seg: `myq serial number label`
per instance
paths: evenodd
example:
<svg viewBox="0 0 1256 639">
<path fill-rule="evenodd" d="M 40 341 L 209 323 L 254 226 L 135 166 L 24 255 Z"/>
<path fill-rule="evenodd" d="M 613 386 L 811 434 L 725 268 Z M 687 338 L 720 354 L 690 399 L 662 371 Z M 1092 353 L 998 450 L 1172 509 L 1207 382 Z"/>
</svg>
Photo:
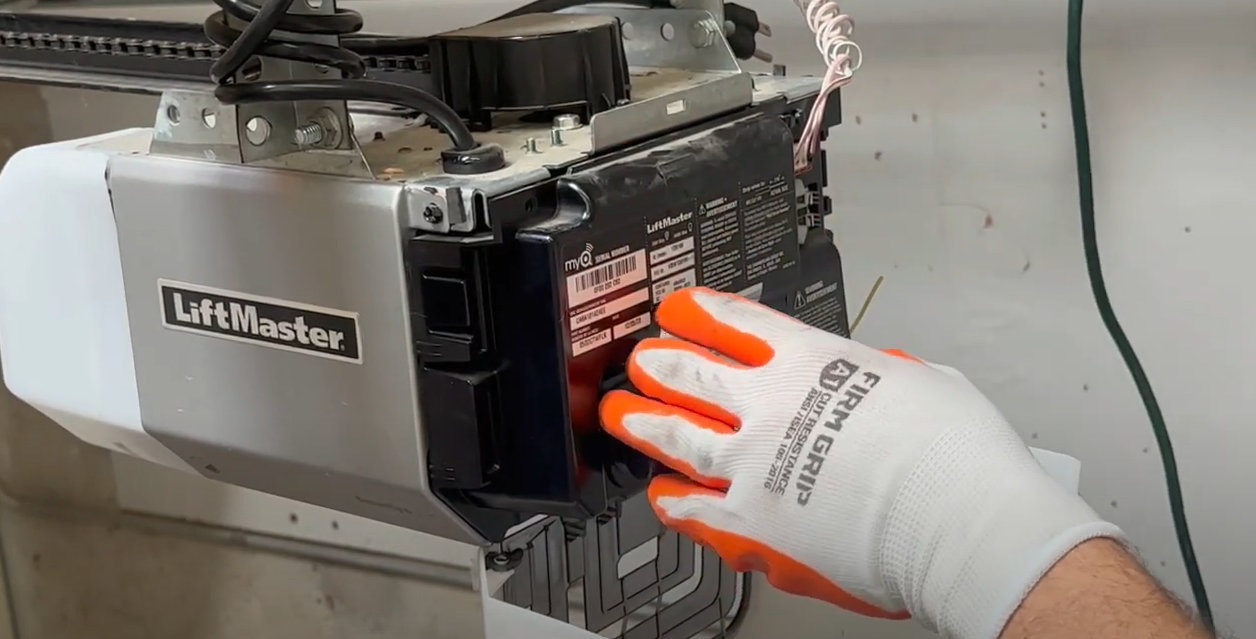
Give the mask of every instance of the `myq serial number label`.
<svg viewBox="0 0 1256 639">
<path fill-rule="evenodd" d="M 354 363 L 362 363 L 361 344 L 356 313 L 167 280 L 158 280 L 164 326 L 169 329 Z"/>
</svg>

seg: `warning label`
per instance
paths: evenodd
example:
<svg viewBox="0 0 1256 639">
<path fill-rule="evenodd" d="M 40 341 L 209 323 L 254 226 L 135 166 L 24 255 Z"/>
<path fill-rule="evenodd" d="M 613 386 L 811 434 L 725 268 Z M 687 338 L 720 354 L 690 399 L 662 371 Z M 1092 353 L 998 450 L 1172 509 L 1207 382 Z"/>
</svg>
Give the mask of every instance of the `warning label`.
<svg viewBox="0 0 1256 639">
<path fill-rule="evenodd" d="M 843 331 L 844 316 L 844 293 L 839 283 L 819 280 L 797 291 L 793 296 L 790 314 L 806 324 L 831 332 L 839 334 Z"/>
<path fill-rule="evenodd" d="M 629 245 L 623 245 L 602 253 L 597 253 L 595 245 L 587 244 L 578 256 L 565 260 L 565 269 L 572 272 L 566 276 L 566 282 L 569 313 L 570 344 L 573 356 L 577 356 L 650 325 L 651 297 L 646 251 Z"/>
<path fill-rule="evenodd" d="M 703 285 L 720 290 L 740 288 L 745 273 L 740 234 L 741 224 L 737 198 L 720 197 L 703 203 L 699 206 L 699 232 L 701 236 L 701 256 L 702 268 L 699 279 Z"/>
<path fill-rule="evenodd" d="M 646 229 L 652 299 L 655 306 L 668 295 L 678 290 L 699 285 L 730 292 L 762 290 L 764 281 L 797 266 L 799 257 L 793 182 L 787 174 L 779 174 L 771 179 L 725 186 L 725 193 L 700 199 L 688 210 L 668 212 L 660 217 L 647 217 Z"/>
</svg>

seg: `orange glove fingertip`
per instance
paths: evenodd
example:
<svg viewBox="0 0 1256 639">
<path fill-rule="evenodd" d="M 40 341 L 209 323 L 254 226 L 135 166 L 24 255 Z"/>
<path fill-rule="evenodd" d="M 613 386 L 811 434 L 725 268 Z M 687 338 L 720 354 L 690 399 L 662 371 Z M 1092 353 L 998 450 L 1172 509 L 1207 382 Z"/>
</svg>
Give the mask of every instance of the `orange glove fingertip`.
<svg viewBox="0 0 1256 639">
<path fill-rule="evenodd" d="M 721 358 L 703 347 L 684 341 L 673 339 L 650 338 L 641 342 L 634 350 L 627 363 L 626 369 L 629 380 L 641 394 L 667 404 L 673 405 L 728 424 L 734 427 L 740 426 L 740 419 L 728 410 L 678 391 L 657 379 L 643 368 L 638 360 L 641 354 L 653 351 L 686 351 L 708 360 L 717 365 L 732 367 L 737 365 Z"/>
<path fill-rule="evenodd" d="M 775 357 L 775 350 L 764 340 L 718 320 L 697 300 L 699 295 L 732 299 L 748 304 L 755 303 L 737 296 L 700 287 L 681 290 L 666 297 L 660 305 L 656 315 L 660 327 L 669 333 L 714 350 L 744 365 L 756 367 L 765 365 Z"/>
</svg>

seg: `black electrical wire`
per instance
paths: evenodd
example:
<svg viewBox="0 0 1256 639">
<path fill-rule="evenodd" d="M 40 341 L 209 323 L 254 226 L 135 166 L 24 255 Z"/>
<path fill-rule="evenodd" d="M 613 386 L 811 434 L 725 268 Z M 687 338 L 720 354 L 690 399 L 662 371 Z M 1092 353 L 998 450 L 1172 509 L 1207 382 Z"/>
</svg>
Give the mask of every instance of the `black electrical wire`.
<svg viewBox="0 0 1256 639">
<path fill-rule="evenodd" d="M 225 104 L 309 100 L 352 100 L 395 104 L 421 113 L 450 136 L 456 151 L 474 150 L 478 145 L 467 125 L 455 111 L 433 94 L 415 87 L 364 79 L 366 66 L 361 56 L 345 46 L 287 42 L 270 38 L 275 30 L 306 35 L 331 35 L 351 38 L 363 25 L 361 14 L 339 7 L 333 15 L 299 15 L 287 13 L 296 0 L 268 0 L 259 8 L 244 0 L 213 0 L 222 9 L 209 17 L 204 24 L 206 37 L 227 49 L 211 68 L 211 79 L 218 85 L 214 95 Z M 256 55 L 322 65 L 342 71 L 344 79 L 250 82 L 238 82 L 236 76 Z M 366 37 L 357 42 L 363 48 L 384 46 L 382 37 Z M 248 23 L 244 30 L 239 30 L 228 20 L 228 16 Z"/>
<path fill-rule="evenodd" d="M 417 93 L 410 86 L 360 79 L 346 79 L 331 82 L 319 81 L 296 81 L 254 82 L 232 85 L 232 98 L 238 103 L 269 101 L 327 100 L 348 100 L 402 105 L 424 114 L 450 136 L 459 151 L 476 147 L 476 141 L 465 124 L 458 128 L 447 126 L 448 122 L 463 122 L 452 108 L 435 96 L 425 91 Z"/>
<path fill-rule="evenodd" d="M 362 55 L 413 55 L 425 53 L 429 45 L 426 38 L 359 34 L 364 22 L 359 12 L 338 8 L 333 15 L 289 14 L 289 10 L 296 0 L 268 0 L 261 8 L 245 0 L 212 0 L 221 9 L 204 22 L 204 31 L 211 41 L 227 49 L 211 68 L 211 78 L 218 86 L 214 95 L 225 104 L 306 100 L 349 100 L 395 104 L 423 114 L 452 138 L 455 150 L 468 150 L 478 146 L 473 135 L 461 117 L 436 96 L 419 88 L 364 79 L 367 70 Z M 321 65 L 341 71 L 345 79 L 255 82 L 238 82 L 235 77 L 256 55 Z M 498 20 L 528 14 L 552 12 L 594 3 L 599 0 L 535 0 L 530 3 L 496 18 Z M 288 42 L 270 38 L 275 30 L 306 35 L 332 35 L 340 37 L 340 46 Z M 628 4 L 647 8 L 671 6 L 669 0 L 612 0 L 612 4 Z M 247 23 L 243 31 L 232 25 L 228 17 Z"/>
<path fill-rule="evenodd" d="M 1149 380 L 1113 309 L 1102 272 L 1096 230 L 1093 177 L 1081 62 L 1081 47 L 1084 0 L 1068 0 L 1067 70 L 1075 147 L 1084 250 L 1089 281 L 1101 318 L 1122 358 L 1142 400 L 1156 439 L 1163 466 L 1172 516 L 1178 543 L 1200 618 L 1210 632 L 1215 630 L 1212 612 L 1191 539 L 1173 447 L 1166 423 Z"/>
</svg>

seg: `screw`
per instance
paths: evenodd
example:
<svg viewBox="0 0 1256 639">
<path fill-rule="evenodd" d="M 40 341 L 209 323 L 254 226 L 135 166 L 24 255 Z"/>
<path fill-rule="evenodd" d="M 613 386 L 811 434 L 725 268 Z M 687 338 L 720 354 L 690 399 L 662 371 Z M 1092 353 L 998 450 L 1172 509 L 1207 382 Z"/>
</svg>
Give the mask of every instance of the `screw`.
<svg viewBox="0 0 1256 639">
<path fill-rule="evenodd" d="M 563 146 L 565 143 L 563 137 L 563 130 L 558 128 L 553 128 L 551 131 L 550 141 L 552 146 Z"/>
<path fill-rule="evenodd" d="M 715 44 L 717 35 L 720 35 L 719 30 L 710 20 L 703 20 L 693 24 L 690 33 L 691 44 L 697 48 L 704 48 L 709 47 Z"/>
<path fill-rule="evenodd" d="M 326 133 L 325 129 L 321 124 L 312 122 L 296 129 L 294 136 L 294 140 L 297 145 L 301 147 L 308 147 L 320 144 L 323 140 Z"/>
<path fill-rule="evenodd" d="M 563 114 L 556 116 L 553 120 L 553 128 L 561 130 L 573 130 L 581 127 L 581 118 L 575 114 Z"/>
<path fill-rule="evenodd" d="M 539 153 L 537 141 L 535 138 L 528 138 L 522 148 L 527 153 L 532 154 Z"/>
<path fill-rule="evenodd" d="M 499 572 L 504 572 L 513 569 L 521 563 L 524 554 L 522 548 L 510 551 L 504 551 L 492 553 L 486 556 L 487 567 L 491 570 Z"/>
<path fill-rule="evenodd" d="M 436 225 L 442 222 L 444 217 L 443 212 L 439 206 L 435 204 L 428 204 L 425 208 L 423 214 L 423 219 L 430 224 Z"/>
</svg>

